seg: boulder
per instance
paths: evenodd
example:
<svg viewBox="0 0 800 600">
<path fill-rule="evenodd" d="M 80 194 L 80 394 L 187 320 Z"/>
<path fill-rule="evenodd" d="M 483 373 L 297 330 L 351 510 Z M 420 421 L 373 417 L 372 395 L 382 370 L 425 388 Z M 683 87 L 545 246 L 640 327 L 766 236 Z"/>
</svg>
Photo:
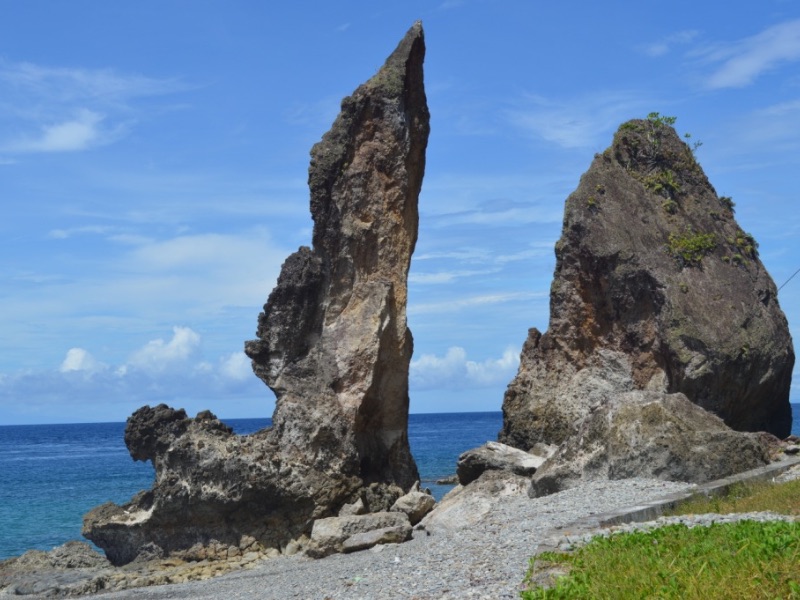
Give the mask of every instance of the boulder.
<svg viewBox="0 0 800 600">
<path fill-rule="evenodd" d="M 434 508 L 436 501 L 434 497 L 427 491 L 420 491 L 418 481 L 409 492 L 396 500 L 389 510 L 392 512 L 401 512 L 407 515 L 412 526 L 415 525 L 421 521 L 423 517 L 429 513 Z"/>
<path fill-rule="evenodd" d="M 156 473 L 154 487 L 121 506 L 106 504 L 85 515 L 83 534 L 102 548 L 115 565 L 131 562 L 141 554 L 201 560 L 231 553 L 279 551 L 311 532 L 313 520 L 335 515 L 345 505 L 363 498 L 370 511 L 385 510 L 419 478 L 408 444 L 408 372 L 413 344 L 406 317 L 408 267 L 417 238 L 419 194 L 424 173 L 429 117 L 423 82 L 424 37 L 421 23 L 415 23 L 377 74 L 342 101 L 341 110 L 330 131 L 312 148 L 308 182 L 313 226 L 312 247 L 302 247 L 285 261 L 276 286 L 258 318 L 257 339 L 244 344 L 255 372 L 277 396 L 272 428 L 249 436 L 238 436 L 206 410 L 193 419 L 169 406 L 143 407 L 128 419 L 125 441 L 134 460 L 152 460 Z"/>
<path fill-rule="evenodd" d="M 578 433 L 566 441 L 554 456 L 546 461 L 532 477 L 529 493 L 532 497 L 547 495 L 572 487 L 584 481 L 603 479 L 622 479 L 638 477 L 695 483 L 705 483 L 770 463 L 770 445 L 764 434 L 737 432 L 726 426 L 720 418 L 690 402 L 683 393 L 667 394 L 658 392 L 634 391 L 616 395 L 594 410 L 581 423 Z"/>
<path fill-rule="evenodd" d="M 410 522 L 405 514 L 397 512 L 379 512 L 368 514 L 326 518 L 316 520 L 312 528 L 310 541 L 305 553 L 311 557 L 320 558 L 338 552 L 365 549 L 380 543 L 399 543 L 410 538 L 412 530 Z"/>
<path fill-rule="evenodd" d="M 719 416 L 729 426 L 740 431 L 765 431 L 784 438 L 790 431 L 792 421 L 789 392 L 794 353 L 787 322 L 778 302 L 776 287 L 758 256 L 757 242 L 736 223 L 731 198 L 717 195 L 689 147 L 677 136 L 671 120 L 654 113 L 648 119 L 628 121 L 617 130 L 611 147 L 596 156 L 574 192 L 567 198 L 561 239 L 556 244 L 556 266 L 550 294 L 550 321 L 546 334 L 531 328 L 522 351 L 518 373 L 507 389 L 503 403 L 504 422 L 499 441 L 527 451 L 537 443 L 560 444 L 577 434 L 583 419 L 621 393 L 635 390 L 684 395 L 693 403 Z"/>
<path fill-rule="evenodd" d="M 488 470 L 499 470 L 508 471 L 517 475 L 526 476 L 533 475 L 545 460 L 554 452 L 555 448 L 539 444 L 529 452 L 525 451 L 497 442 L 488 442 L 482 446 L 466 451 L 459 456 L 457 464 L 457 472 L 458 482 L 462 485 L 467 485 L 476 479 L 484 472 Z"/>
<path fill-rule="evenodd" d="M 487 470 L 477 479 L 466 486 L 458 485 L 444 496 L 435 507 L 420 523 L 417 527 L 433 532 L 442 531 L 459 531 L 473 526 L 481 522 L 493 512 L 499 498 L 524 495 L 530 486 L 530 478 L 514 474 L 509 471 Z"/>
</svg>

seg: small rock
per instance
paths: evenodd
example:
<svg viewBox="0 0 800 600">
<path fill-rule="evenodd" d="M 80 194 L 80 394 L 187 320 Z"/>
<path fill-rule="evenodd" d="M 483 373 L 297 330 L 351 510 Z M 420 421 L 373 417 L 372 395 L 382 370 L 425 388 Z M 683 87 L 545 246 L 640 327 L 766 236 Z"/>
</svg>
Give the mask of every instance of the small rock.
<svg viewBox="0 0 800 600">
<path fill-rule="evenodd" d="M 320 558 L 336 552 L 341 552 L 344 548 L 344 542 L 349 538 L 358 534 L 384 529 L 401 528 L 407 528 L 406 539 L 410 536 L 411 526 L 407 515 L 399 512 L 380 512 L 371 514 L 342 517 L 333 517 L 316 520 L 313 524 L 310 543 L 306 550 L 307 555 L 316 558 Z M 382 543 L 378 539 L 375 544 Z"/>
<path fill-rule="evenodd" d="M 401 543 L 407 541 L 410 537 L 412 528 L 408 525 L 401 526 L 384 528 L 356 534 L 346 539 L 342 545 L 342 551 L 346 553 L 371 548 L 379 544 Z"/>
<path fill-rule="evenodd" d="M 411 491 L 398 499 L 390 508 L 390 512 L 400 512 L 405 513 L 408 517 L 411 525 L 416 525 L 434 508 L 436 501 L 431 494 L 419 491 L 419 481 L 414 486 Z"/>
</svg>

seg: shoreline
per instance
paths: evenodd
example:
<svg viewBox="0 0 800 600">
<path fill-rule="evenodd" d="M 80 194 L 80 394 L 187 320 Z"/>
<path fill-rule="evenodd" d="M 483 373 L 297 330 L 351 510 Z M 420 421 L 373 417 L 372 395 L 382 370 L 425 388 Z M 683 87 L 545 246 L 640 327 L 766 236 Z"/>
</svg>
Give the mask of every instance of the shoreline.
<svg viewBox="0 0 800 600">
<path fill-rule="evenodd" d="M 493 489 L 501 491 L 487 502 L 478 494 L 462 505 L 461 521 L 454 525 L 446 513 L 449 507 L 442 502 L 439 518 L 423 523 L 406 543 L 377 546 L 369 550 L 314 559 L 299 555 L 250 558 L 247 564 L 223 574 L 203 580 L 134 587 L 113 591 L 101 587 L 83 597 L 118 599 L 160 600 L 170 598 L 210 599 L 225 597 L 233 600 L 249 598 L 275 599 L 326 598 L 332 600 L 399 598 L 430 600 L 445 598 L 517 599 L 531 556 L 543 550 L 567 549 L 603 531 L 620 531 L 657 526 L 665 519 L 655 520 L 664 510 L 693 495 L 722 493 L 736 482 L 771 478 L 800 476 L 800 458 L 794 457 L 722 480 L 699 485 L 638 478 L 588 482 L 556 494 L 532 499 L 526 495 L 526 478 L 506 474 Z M 92 570 L 72 569 L 52 575 L 50 583 L 65 590 L 81 576 L 90 581 Z M 0 597 L 18 597 L 12 588 L 0 589 Z M 697 524 L 708 524 L 708 516 L 699 516 Z M 210 569 L 225 568 L 225 563 L 209 564 Z"/>
</svg>

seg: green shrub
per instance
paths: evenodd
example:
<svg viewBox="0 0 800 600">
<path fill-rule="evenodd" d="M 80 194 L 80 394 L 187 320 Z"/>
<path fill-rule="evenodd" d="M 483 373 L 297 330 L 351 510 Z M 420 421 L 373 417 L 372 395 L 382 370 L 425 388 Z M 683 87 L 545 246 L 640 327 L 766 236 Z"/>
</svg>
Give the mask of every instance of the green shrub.
<svg viewBox="0 0 800 600">
<path fill-rule="evenodd" d="M 720 204 L 732 213 L 734 212 L 735 204 L 731 197 L 727 196 L 720 196 L 719 199 Z"/>
<path fill-rule="evenodd" d="M 643 181 L 645 187 L 655 193 L 660 194 L 667 198 L 671 198 L 676 194 L 680 192 L 680 185 L 675 177 L 675 173 L 668 169 L 663 169 L 645 177 Z"/>
<path fill-rule="evenodd" d="M 715 249 L 717 245 L 716 235 L 713 233 L 694 233 L 690 230 L 683 235 L 670 234 L 667 247 L 667 251 L 678 263 L 681 267 L 699 265 L 704 257 Z"/>
</svg>

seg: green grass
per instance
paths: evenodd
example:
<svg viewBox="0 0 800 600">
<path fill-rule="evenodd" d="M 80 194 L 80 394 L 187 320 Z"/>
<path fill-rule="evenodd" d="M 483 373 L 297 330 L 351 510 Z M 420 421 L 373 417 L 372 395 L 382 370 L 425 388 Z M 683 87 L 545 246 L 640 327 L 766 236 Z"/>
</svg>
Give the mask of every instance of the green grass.
<svg viewBox="0 0 800 600">
<path fill-rule="evenodd" d="M 711 600 L 715 599 L 800 598 L 800 523 L 739 521 L 741 522 L 690 528 L 679 524 L 648 531 L 594 538 L 589 544 L 570 553 L 542 553 L 532 559 L 526 582 L 528 589 L 520 594 L 523 599 L 612 599 L 642 598 Z M 682 505 L 670 514 L 722 513 L 770 510 L 785 514 L 800 514 L 800 480 L 783 484 L 751 484 L 735 486 L 725 498 L 704 498 Z M 539 582 L 548 581 L 547 572 L 561 574 L 550 581 L 551 587 L 538 587 Z"/>
<path fill-rule="evenodd" d="M 779 484 L 767 482 L 761 482 L 735 485 L 725 496 L 708 498 L 698 497 L 682 504 L 665 514 L 669 515 L 680 515 L 706 513 L 717 513 L 722 514 L 761 511 L 771 511 L 782 514 L 791 515 L 800 515 L 800 479 Z"/>
</svg>

